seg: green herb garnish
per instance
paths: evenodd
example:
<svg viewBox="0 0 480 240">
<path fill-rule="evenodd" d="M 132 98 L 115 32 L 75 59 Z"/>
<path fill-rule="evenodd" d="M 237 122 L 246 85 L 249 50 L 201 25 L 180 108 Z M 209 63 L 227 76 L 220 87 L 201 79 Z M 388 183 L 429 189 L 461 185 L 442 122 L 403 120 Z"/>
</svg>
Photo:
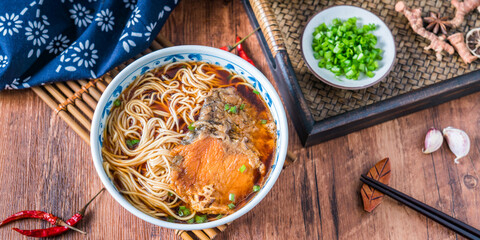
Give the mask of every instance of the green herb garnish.
<svg viewBox="0 0 480 240">
<path fill-rule="evenodd" d="M 254 185 L 253 188 L 253 192 L 258 192 L 260 190 L 260 186 L 258 185 Z"/>
<path fill-rule="evenodd" d="M 234 106 L 229 109 L 229 113 L 237 113 L 237 108 L 238 107 Z"/>
<path fill-rule="evenodd" d="M 184 210 L 187 208 L 184 206 L 180 206 L 179 208 L 178 215 L 181 217 L 185 216 L 184 215 Z"/>
<path fill-rule="evenodd" d="M 126 143 L 129 148 L 133 148 L 134 146 L 140 142 L 140 140 L 138 139 L 129 139 L 125 141 L 127 142 Z"/>
<path fill-rule="evenodd" d="M 241 110 L 243 110 L 245 108 L 245 104 L 242 103 L 239 108 Z"/>
<path fill-rule="evenodd" d="M 191 224 L 194 223 L 195 219 L 192 217 L 191 219 L 187 220 L 187 223 Z"/>
<path fill-rule="evenodd" d="M 168 216 L 167 219 L 168 222 L 174 222 L 175 220 L 175 218 L 171 216 Z"/>
<path fill-rule="evenodd" d="M 231 209 L 234 209 L 235 208 L 235 204 L 231 203 L 229 205 L 228 203 L 228 207 Z"/>
<path fill-rule="evenodd" d="M 233 202 L 235 202 L 235 195 L 232 193 L 230 193 L 229 196 L 229 200 Z"/>
<path fill-rule="evenodd" d="M 175 195 L 171 192 L 168 192 L 168 196 L 173 197 Z"/>
<path fill-rule="evenodd" d="M 261 120 L 261 122 L 260 120 L 261 124 L 266 124 L 267 122 L 267 120 Z"/>
<path fill-rule="evenodd" d="M 184 206 L 180 206 L 179 209 L 178 214 L 180 217 L 187 216 L 191 214 L 190 210 Z"/>
<path fill-rule="evenodd" d="M 188 130 L 192 132 L 195 131 L 195 126 L 194 128 L 193 123 L 192 123 L 188 126 Z"/>
<path fill-rule="evenodd" d="M 246 166 L 244 165 L 242 165 L 239 169 L 239 170 L 242 174 L 246 169 Z"/>
<path fill-rule="evenodd" d="M 228 104 L 226 104 L 224 109 L 226 110 L 224 111 L 228 111 L 230 109 L 230 105 Z"/>
<path fill-rule="evenodd" d="M 216 216 L 216 219 L 220 219 L 224 216 L 221 214 L 220 214 Z"/>
<path fill-rule="evenodd" d="M 119 107 L 121 104 L 121 100 L 117 99 L 114 101 L 114 106 Z"/>
<path fill-rule="evenodd" d="M 207 221 L 207 219 L 206 215 L 196 215 L 195 218 L 195 222 L 198 223 L 203 223 Z"/>
<path fill-rule="evenodd" d="M 256 90 L 253 90 L 253 93 L 258 95 L 260 93 Z"/>
<path fill-rule="evenodd" d="M 361 27 L 357 27 L 357 17 L 352 17 L 345 21 L 338 19 L 334 19 L 331 26 L 327 27 L 325 23 L 320 24 L 313 32 L 313 40 L 312 45 L 314 58 L 319 60 L 318 67 L 328 69 L 337 76 L 345 75 L 347 79 L 358 79 L 361 73 L 365 73 L 366 76 L 373 77 L 374 75 L 373 71 L 378 69 L 378 60 L 382 59 L 382 50 L 376 47 L 377 41 L 377 37 L 370 32 L 376 29 L 375 24 L 368 24 Z"/>
</svg>

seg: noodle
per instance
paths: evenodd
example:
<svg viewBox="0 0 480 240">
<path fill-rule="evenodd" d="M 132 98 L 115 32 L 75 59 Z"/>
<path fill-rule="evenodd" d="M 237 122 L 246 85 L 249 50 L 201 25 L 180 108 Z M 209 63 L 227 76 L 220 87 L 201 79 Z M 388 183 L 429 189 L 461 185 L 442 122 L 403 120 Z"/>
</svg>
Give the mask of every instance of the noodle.
<svg viewBox="0 0 480 240">
<path fill-rule="evenodd" d="M 205 63 L 180 62 L 169 64 L 139 76 L 118 98 L 115 105 L 107 119 L 102 152 L 104 161 L 103 166 L 109 178 L 114 182 L 118 189 L 132 205 L 141 211 L 154 217 L 160 217 L 171 216 L 178 220 L 184 221 L 193 217 L 195 212 L 187 216 L 179 216 L 174 209 L 183 203 L 180 197 L 169 187 L 172 157 L 169 153 L 171 149 L 178 145 L 186 134 L 187 126 L 193 123 L 202 106 L 203 102 L 213 88 L 241 85 L 252 86 L 245 82 L 242 77 L 235 73 L 222 68 L 222 71 L 229 71 L 228 83 L 222 82 L 215 73 L 213 66 Z M 138 138 L 139 142 L 134 147 L 128 146 L 127 141 Z M 172 70 L 176 71 L 173 77 L 170 76 Z"/>
</svg>

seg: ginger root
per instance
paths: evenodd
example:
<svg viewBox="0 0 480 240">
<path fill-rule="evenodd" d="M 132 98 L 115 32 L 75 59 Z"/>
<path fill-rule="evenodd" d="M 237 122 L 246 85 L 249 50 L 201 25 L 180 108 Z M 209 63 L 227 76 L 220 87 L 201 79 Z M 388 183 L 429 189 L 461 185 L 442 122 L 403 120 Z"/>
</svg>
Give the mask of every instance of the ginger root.
<svg viewBox="0 0 480 240">
<path fill-rule="evenodd" d="M 451 3 L 456 9 L 455 16 L 452 20 L 449 21 L 453 28 L 458 27 L 463 23 L 464 19 L 465 16 L 470 12 L 476 8 L 480 13 L 480 0 L 464 0 L 463 2 L 459 2 L 459 0 L 452 0 Z"/>
<path fill-rule="evenodd" d="M 468 49 L 464 40 L 464 37 L 462 33 L 456 33 L 448 37 L 448 39 L 452 45 L 453 45 L 460 56 L 464 62 L 468 64 L 476 60 L 478 58 L 477 57 L 472 55 Z"/>
<path fill-rule="evenodd" d="M 436 53 L 436 57 L 438 61 L 442 61 L 442 56 L 441 52 L 445 51 L 450 55 L 454 53 L 454 48 L 443 40 L 446 38 L 442 37 L 438 37 L 433 33 L 426 30 L 423 26 L 423 21 L 421 17 L 421 9 L 409 9 L 403 1 L 399 1 L 395 6 L 395 10 L 403 14 L 408 20 L 414 32 L 427 39 L 431 41 L 429 46 L 425 47 L 425 50 L 433 49 Z"/>
</svg>

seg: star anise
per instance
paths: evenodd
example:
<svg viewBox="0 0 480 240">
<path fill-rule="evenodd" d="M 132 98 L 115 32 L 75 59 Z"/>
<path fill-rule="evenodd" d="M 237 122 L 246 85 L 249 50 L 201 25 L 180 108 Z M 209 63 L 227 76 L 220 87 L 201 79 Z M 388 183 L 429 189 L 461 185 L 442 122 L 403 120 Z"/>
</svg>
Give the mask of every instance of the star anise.
<svg viewBox="0 0 480 240">
<path fill-rule="evenodd" d="M 430 15 L 430 17 L 426 17 L 424 18 L 425 22 L 429 23 L 426 27 L 426 29 L 431 30 L 432 30 L 433 33 L 437 34 L 439 30 L 440 29 L 443 34 L 447 35 L 447 27 L 449 27 L 452 25 L 448 22 L 448 18 L 446 17 L 438 17 L 436 13 L 431 12 Z"/>
</svg>

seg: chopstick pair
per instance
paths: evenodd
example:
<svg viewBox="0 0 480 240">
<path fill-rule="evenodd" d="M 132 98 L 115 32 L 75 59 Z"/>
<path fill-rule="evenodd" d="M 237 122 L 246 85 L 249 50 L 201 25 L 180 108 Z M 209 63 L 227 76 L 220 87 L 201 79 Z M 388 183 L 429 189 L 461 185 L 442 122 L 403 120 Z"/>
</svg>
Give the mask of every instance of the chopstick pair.
<svg viewBox="0 0 480 240">
<path fill-rule="evenodd" d="M 367 185 L 400 202 L 418 212 L 437 222 L 463 236 L 470 239 L 480 240 L 480 230 L 477 229 L 440 211 L 407 195 L 380 182 L 366 176 L 363 173 L 360 180 Z"/>
</svg>

